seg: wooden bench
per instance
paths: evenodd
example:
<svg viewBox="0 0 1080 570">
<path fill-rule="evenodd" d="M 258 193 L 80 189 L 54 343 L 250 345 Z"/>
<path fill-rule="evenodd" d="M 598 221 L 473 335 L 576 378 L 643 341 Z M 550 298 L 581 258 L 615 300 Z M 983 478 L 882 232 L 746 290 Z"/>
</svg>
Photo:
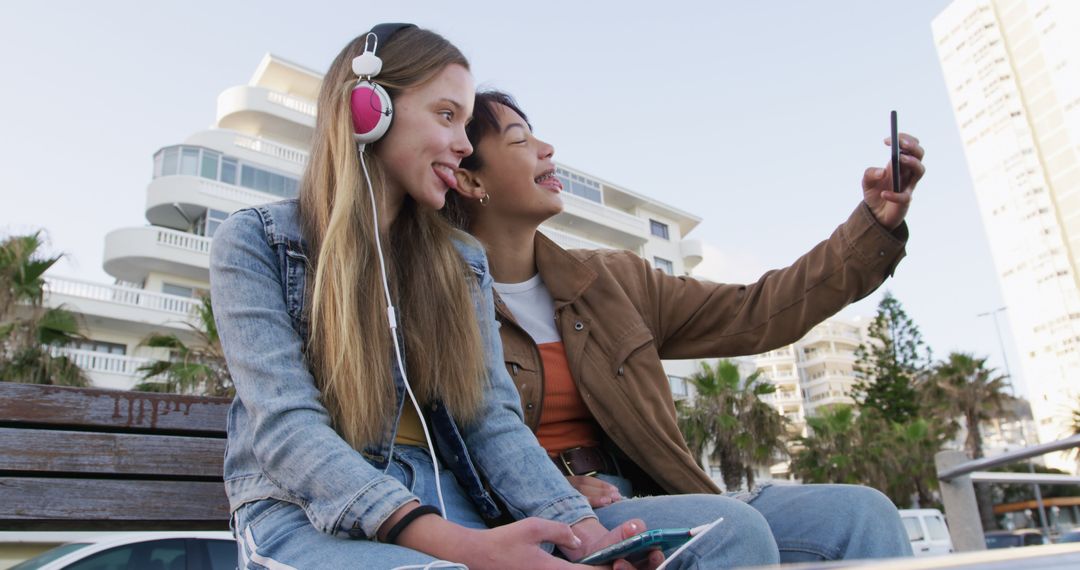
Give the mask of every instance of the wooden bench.
<svg viewBox="0 0 1080 570">
<path fill-rule="evenodd" d="M 226 414 L 231 399 L 137 392 L 45 386 L 0 382 L 0 531 L 228 529 L 229 510 L 222 480 Z"/>
</svg>

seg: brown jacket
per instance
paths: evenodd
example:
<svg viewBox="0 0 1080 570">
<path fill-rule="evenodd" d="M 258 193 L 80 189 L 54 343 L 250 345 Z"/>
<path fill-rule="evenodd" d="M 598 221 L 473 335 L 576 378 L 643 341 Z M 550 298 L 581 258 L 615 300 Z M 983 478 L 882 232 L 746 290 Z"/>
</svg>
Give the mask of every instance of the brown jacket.
<svg viewBox="0 0 1080 570">
<path fill-rule="evenodd" d="M 643 472 L 632 478 L 638 491 L 675 493 L 716 493 L 719 489 L 695 462 L 678 428 L 673 399 L 661 359 L 718 358 L 761 353 L 795 342 L 817 324 L 875 289 L 891 274 L 902 257 L 907 236 L 906 224 L 891 232 L 878 224 L 866 204 L 861 204 L 833 234 L 787 268 L 766 273 L 755 283 L 747 285 L 720 284 L 664 274 L 631 252 L 607 250 L 564 250 L 538 232 L 535 244 L 536 262 L 542 279 L 555 301 L 555 320 L 563 340 L 572 375 L 586 405 L 622 459 L 630 459 Z M 495 294 L 506 365 L 520 392 L 526 424 L 537 430 L 543 405 L 543 373 L 539 350 Z"/>
</svg>

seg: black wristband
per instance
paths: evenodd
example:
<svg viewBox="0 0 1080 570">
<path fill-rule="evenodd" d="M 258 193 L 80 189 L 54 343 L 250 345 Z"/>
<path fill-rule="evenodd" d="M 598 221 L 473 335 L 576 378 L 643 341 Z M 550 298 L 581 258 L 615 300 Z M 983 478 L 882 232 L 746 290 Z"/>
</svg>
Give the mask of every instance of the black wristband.
<svg viewBox="0 0 1080 570">
<path fill-rule="evenodd" d="M 441 516 L 440 510 L 436 507 L 428 505 L 422 505 L 405 514 L 388 532 L 383 542 L 391 544 L 395 544 L 399 535 L 413 522 L 420 517 L 429 514 L 435 514 Z"/>
</svg>

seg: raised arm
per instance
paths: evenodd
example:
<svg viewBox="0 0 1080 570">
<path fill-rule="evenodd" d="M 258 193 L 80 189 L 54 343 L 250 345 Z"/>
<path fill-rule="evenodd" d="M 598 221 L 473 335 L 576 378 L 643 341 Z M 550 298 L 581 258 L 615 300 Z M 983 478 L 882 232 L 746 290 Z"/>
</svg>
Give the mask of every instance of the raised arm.
<svg viewBox="0 0 1080 570">
<path fill-rule="evenodd" d="M 840 225 L 827 240 L 820 243 L 787 268 L 766 273 L 756 283 L 745 285 L 718 284 L 671 276 L 641 265 L 650 305 L 641 309 L 650 321 L 663 358 L 694 358 L 731 356 L 760 353 L 794 342 L 816 325 L 849 304 L 868 295 L 893 273 L 903 255 L 908 233 L 905 220 L 915 188 L 925 171 L 922 161 L 924 151 L 916 138 L 901 133 L 901 193 L 892 193 L 892 167 L 866 169 L 862 181 L 863 200 L 844 224 Z"/>
</svg>

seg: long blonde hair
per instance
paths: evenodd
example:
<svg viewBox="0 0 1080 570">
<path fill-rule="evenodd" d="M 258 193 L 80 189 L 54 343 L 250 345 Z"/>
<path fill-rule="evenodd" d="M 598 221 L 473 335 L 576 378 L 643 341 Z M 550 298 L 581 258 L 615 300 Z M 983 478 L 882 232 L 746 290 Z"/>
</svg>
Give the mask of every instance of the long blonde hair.
<svg viewBox="0 0 1080 570">
<path fill-rule="evenodd" d="M 350 95 L 357 78 L 351 70 L 351 60 L 362 52 L 366 33 L 351 41 L 335 59 L 323 81 L 310 160 L 301 182 L 300 217 L 315 276 L 311 284 L 309 364 L 336 430 L 355 448 L 381 440 L 398 404 L 393 379 L 393 351 L 379 271 L 371 206 L 352 134 Z M 409 381 L 422 406 L 440 399 L 459 421 L 472 422 L 480 406 L 485 379 L 484 348 L 470 292 L 477 282 L 450 239 L 454 231 L 436 212 L 419 206 L 408 195 L 384 240 L 391 292 L 396 301 Z M 469 67 L 466 59 L 451 43 L 433 32 L 414 28 L 401 30 L 378 44 L 383 67 L 376 80 L 394 97 L 403 90 L 423 84 L 451 63 Z M 366 159 L 378 203 L 387 178 L 374 142 Z"/>
</svg>

